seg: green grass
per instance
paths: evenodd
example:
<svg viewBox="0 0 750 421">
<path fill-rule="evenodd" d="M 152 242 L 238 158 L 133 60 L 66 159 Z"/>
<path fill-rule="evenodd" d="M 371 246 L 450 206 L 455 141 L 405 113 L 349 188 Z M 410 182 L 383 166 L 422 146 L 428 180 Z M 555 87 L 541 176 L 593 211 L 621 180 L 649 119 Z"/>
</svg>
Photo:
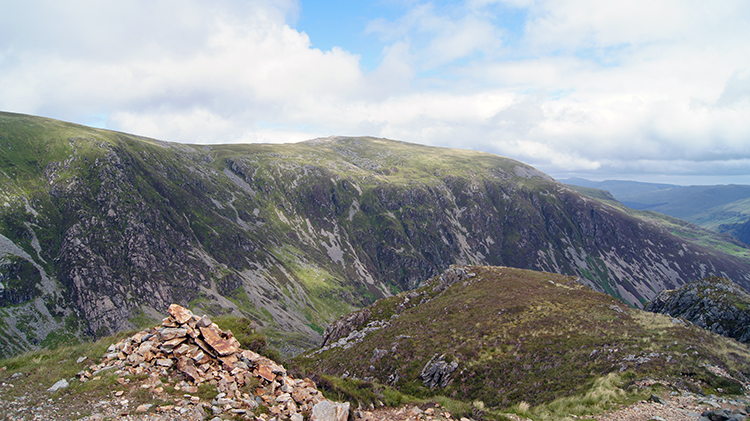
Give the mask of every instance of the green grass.
<svg viewBox="0 0 750 421">
<path fill-rule="evenodd" d="M 103 374 L 100 380 L 82 383 L 75 379 L 75 374 L 86 368 L 91 364 L 99 361 L 109 345 L 125 337 L 126 332 L 112 337 L 108 337 L 93 343 L 84 343 L 65 346 L 28 353 L 0 361 L 0 367 L 6 367 L 0 374 L 0 381 L 10 382 L 14 384 L 14 388 L 6 388 L 2 399 L 11 400 L 18 396 L 24 395 L 30 398 L 32 403 L 36 402 L 40 403 L 50 397 L 44 391 L 60 379 L 68 379 L 71 387 L 55 393 L 52 397 L 56 399 L 65 401 L 63 405 L 74 402 L 84 395 L 88 399 L 98 399 L 107 395 L 115 383 L 115 376 Z M 84 362 L 77 364 L 76 360 L 81 357 L 88 357 Z M 11 378 L 15 373 L 21 373 L 17 378 Z"/>
<path fill-rule="evenodd" d="M 633 387 L 628 387 L 627 377 L 632 376 L 633 372 L 620 373 L 610 373 L 595 380 L 590 389 L 578 395 L 559 398 L 547 403 L 532 407 L 527 406 L 521 411 L 518 404 L 511 408 L 512 412 L 541 421 L 553 421 L 570 419 L 571 414 L 581 418 L 601 413 L 620 406 L 634 403 L 648 398 L 654 389 L 640 389 Z"/>
</svg>

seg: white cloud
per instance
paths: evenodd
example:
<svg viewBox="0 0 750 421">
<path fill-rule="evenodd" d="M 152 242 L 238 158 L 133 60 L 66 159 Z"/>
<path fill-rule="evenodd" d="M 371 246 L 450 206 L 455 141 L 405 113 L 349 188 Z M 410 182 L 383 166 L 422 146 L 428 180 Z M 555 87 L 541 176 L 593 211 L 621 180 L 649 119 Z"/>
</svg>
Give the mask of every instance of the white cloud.
<svg viewBox="0 0 750 421">
<path fill-rule="evenodd" d="M 743 69 L 739 69 L 733 73 L 731 77 L 727 81 L 724 89 L 721 95 L 717 101 L 717 105 L 723 107 L 733 108 L 737 106 L 747 106 L 748 101 L 750 101 L 750 68 L 745 68 Z"/>
<path fill-rule="evenodd" d="M 528 162 L 547 172 L 584 174 L 666 172 L 692 174 L 749 173 L 750 167 L 739 165 L 750 159 L 750 51 L 745 40 L 750 39 L 750 2 L 730 0 L 708 3 L 695 0 L 604 2 L 593 0 L 473 0 L 447 6 L 415 1 L 404 15 L 392 20 L 374 19 L 365 31 L 383 42 L 379 67 L 365 74 L 357 51 L 315 49 L 307 35 L 293 27 L 300 9 L 298 2 L 224 0 L 208 3 L 193 0 L 125 1 L 110 4 L 75 0 L 66 3 L 34 0 L 5 4 L 0 19 L 0 109 L 85 122 L 91 116 L 105 117 L 108 127 L 163 139 L 203 143 L 296 141 L 326 135 L 373 135 L 429 144 L 485 150 Z M 514 33 L 510 16 L 526 18 L 520 33 Z"/>
</svg>

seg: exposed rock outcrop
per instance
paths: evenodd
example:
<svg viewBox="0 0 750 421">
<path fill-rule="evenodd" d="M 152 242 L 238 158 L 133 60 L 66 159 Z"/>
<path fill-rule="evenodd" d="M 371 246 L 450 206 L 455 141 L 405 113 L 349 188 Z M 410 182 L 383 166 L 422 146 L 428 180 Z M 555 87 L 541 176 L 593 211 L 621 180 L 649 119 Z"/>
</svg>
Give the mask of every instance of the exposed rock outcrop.
<svg viewBox="0 0 750 421">
<path fill-rule="evenodd" d="M 368 321 L 371 316 L 371 313 L 369 309 L 365 308 L 365 309 L 349 314 L 331 323 L 324 331 L 323 336 L 322 347 L 330 344 L 348 335 L 361 327 Z"/>
<path fill-rule="evenodd" d="M 458 368 L 458 364 L 455 360 L 448 363 L 445 360 L 445 354 L 439 355 L 435 354 L 424 367 L 421 371 L 420 376 L 424 383 L 425 387 L 432 389 L 439 386 L 439 387 L 443 388 L 447 387 L 451 380 L 451 374 Z"/>
<path fill-rule="evenodd" d="M 451 266 L 442 273 L 440 275 L 437 283 L 432 289 L 437 292 L 441 292 L 447 288 L 454 284 L 465 280 L 471 278 L 475 277 L 475 274 L 471 272 L 466 268 L 462 267 Z"/>
<path fill-rule="evenodd" d="M 750 294 L 736 284 L 724 278 L 709 277 L 688 284 L 676 290 L 664 290 L 643 308 L 648 311 L 665 314 L 685 319 L 701 327 L 745 343 L 750 342 Z"/>
</svg>

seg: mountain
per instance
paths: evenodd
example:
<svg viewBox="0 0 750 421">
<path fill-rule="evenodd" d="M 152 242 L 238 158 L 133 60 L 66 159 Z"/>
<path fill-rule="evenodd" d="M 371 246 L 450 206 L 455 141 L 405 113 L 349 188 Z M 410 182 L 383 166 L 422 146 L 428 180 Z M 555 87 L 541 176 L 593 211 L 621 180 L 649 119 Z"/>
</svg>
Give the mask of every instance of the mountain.
<svg viewBox="0 0 750 421">
<path fill-rule="evenodd" d="M 724 278 L 709 277 L 685 285 L 675 290 L 665 290 L 661 292 L 650 302 L 645 305 L 644 310 L 683 318 L 703 328 L 745 343 L 750 343 L 750 294 L 736 284 Z"/>
<path fill-rule="evenodd" d="M 296 358 L 294 362 L 308 372 L 347 377 L 390 385 L 405 393 L 419 397 L 448 396 L 465 401 L 481 401 L 489 408 L 502 409 L 525 402 L 532 405 L 545 404 L 564 397 L 586 394 L 591 386 L 607 376 L 622 376 L 632 385 L 644 379 L 665 384 L 679 384 L 695 392 L 708 393 L 717 387 L 740 391 L 750 372 L 750 352 L 745 345 L 677 319 L 628 307 L 612 297 L 592 290 L 578 282 L 575 277 L 505 267 L 454 266 L 415 290 L 385 299 L 335 322 L 327 329 L 324 347 Z"/>
<path fill-rule="evenodd" d="M 334 137 L 284 145 L 191 145 L 172 143 L 25 115 L 0 112 L 0 356 L 153 324 L 172 302 L 211 316 L 230 313 L 247 317 L 262 326 L 272 342 L 291 354 L 320 342 L 324 327 L 344 313 L 409 289 L 453 264 L 486 264 L 538 269 L 580 277 L 583 283 L 638 307 L 658 293 L 706 276 L 725 276 L 746 287 L 750 284 L 750 258 L 727 254 L 722 237 L 707 248 L 671 234 L 661 226 L 632 216 L 615 207 L 589 199 L 524 163 L 485 153 L 425 146 L 369 137 Z"/>
<path fill-rule="evenodd" d="M 611 193 L 614 198 L 630 208 L 641 210 L 649 210 L 682 219 L 719 233 L 728 233 L 746 244 L 750 244 L 750 239 L 743 226 L 750 222 L 750 186 L 742 185 L 686 186 L 628 181 L 610 180 L 599 182 L 578 178 L 561 180 L 568 185 L 605 190 Z"/>
</svg>

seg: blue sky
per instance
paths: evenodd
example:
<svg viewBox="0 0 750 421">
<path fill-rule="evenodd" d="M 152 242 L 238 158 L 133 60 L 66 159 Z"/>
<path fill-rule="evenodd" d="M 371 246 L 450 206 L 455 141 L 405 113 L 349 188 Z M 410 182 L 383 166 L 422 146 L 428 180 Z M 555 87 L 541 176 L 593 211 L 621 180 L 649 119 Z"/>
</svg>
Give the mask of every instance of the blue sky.
<svg viewBox="0 0 750 421">
<path fill-rule="evenodd" d="M 406 7 L 402 3 L 390 2 L 352 1 L 340 2 L 333 8 L 330 1 L 306 1 L 300 4 L 300 10 L 297 19 L 290 23 L 297 29 L 304 32 L 309 36 L 313 48 L 324 50 L 330 50 L 337 47 L 354 52 L 361 56 L 360 65 L 367 70 L 374 70 L 379 62 L 383 44 L 375 34 L 369 33 L 366 29 L 369 22 L 377 18 L 393 20 L 406 11 Z"/>
<path fill-rule="evenodd" d="M 312 47 L 327 51 L 337 47 L 360 55 L 360 64 L 366 72 L 374 70 L 380 62 L 383 49 L 387 44 L 382 35 L 375 32 L 372 27 L 374 22 L 381 21 L 394 22 L 408 13 L 414 2 L 394 1 L 357 1 L 341 2 L 332 7 L 330 1 L 301 1 L 298 15 L 294 16 L 290 24 L 310 37 Z M 487 6 L 487 13 L 492 15 L 491 20 L 503 28 L 503 44 L 515 44 L 521 39 L 525 25 L 527 9 L 499 3 Z M 458 18 L 465 12 L 460 3 L 448 1 L 427 2 L 435 13 Z M 413 42 L 427 42 L 429 37 L 413 32 L 410 36 Z"/>
<path fill-rule="evenodd" d="M 389 0 L 330 2 L 299 0 L 168 0 L 111 2 L 32 0 L 17 2 L 0 0 L 0 110 L 45 116 L 168 140 L 191 143 L 292 142 L 330 135 L 369 135 L 425 144 L 481 150 L 523 161 L 557 178 L 626 179 L 683 184 L 750 184 L 750 24 L 750 4 L 745 0 L 679 0 L 604 2 L 597 0 L 481 0 L 447 1 Z"/>
</svg>

